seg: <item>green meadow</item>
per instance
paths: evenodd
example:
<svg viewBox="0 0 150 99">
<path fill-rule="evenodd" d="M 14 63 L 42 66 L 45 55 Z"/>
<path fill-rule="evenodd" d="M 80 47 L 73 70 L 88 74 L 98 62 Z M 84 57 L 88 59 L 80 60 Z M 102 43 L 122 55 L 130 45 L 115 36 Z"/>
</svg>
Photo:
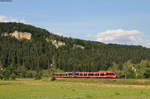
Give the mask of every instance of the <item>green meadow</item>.
<svg viewBox="0 0 150 99">
<path fill-rule="evenodd" d="M 150 99 L 150 81 L 148 80 L 113 80 L 93 79 L 58 79 L 54 81 L 49 80 L 51 79 L 45 78 L 41 80 L 25 79 L 18 79 L 14 81 L 7 81 L 1 80 L 0 83 L 0 99 Z"/>
</svg>

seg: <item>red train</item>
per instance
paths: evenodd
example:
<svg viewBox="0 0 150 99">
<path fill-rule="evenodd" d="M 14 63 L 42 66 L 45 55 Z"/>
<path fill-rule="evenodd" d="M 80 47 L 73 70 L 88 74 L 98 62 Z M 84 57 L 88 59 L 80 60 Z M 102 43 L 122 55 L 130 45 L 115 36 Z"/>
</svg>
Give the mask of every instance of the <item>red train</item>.
<svg viewBox="0 0 150 99">
<path fill-rule="evenodd" d="M 63 73 L 53 73 L 53 75 L 51 76 L 58 78 L 116 78 L 117 76 L 115 72 L 67 72 Z"/>
</svg>

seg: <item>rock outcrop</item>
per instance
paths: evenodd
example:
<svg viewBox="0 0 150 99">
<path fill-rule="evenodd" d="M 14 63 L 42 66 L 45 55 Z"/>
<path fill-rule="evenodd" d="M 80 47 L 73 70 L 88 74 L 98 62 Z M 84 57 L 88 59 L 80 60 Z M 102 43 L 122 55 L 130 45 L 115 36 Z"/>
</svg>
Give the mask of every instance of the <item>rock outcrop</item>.
<svg viewBox="0 0 150 99">
<path fill-rule="evenodd" d="M 54 40 L 49 40 L 47 37 L 46 41 L 49 42 L 50 42 L 57 48 L 62 47 L 60 46 L 65 46 L 66 45 L 65 42 Z"/>
<path fill-rule="evenodd" d="M 18 39 L 25 39 L 30 40 L 32 36 L 32 34 L 27 32 L 20 32 L 16 31 L 12 33 L 4 33 L 0 35 L 5 36 L 9 36 L 14 37 Z"/>
<path fill-rule="evenodd" d="M 75 44 L 74 43 L 73 48 L 76 48 L 85 49 L 85 47 L 81 45 L 77 45 Z"/>
<path fill-rule="evenodd" d="M 51 41 L 53 45 L 55 45 L 56 48 L 58 48 L 62 46 L 65 46 L 65 43 L 60 41 L 54 40 Z"/>
</svg>

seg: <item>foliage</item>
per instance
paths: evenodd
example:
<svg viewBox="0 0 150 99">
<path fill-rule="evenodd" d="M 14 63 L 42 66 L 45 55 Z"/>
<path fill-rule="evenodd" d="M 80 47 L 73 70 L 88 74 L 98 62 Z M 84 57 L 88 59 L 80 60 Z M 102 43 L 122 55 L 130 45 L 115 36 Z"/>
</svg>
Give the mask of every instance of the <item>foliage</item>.
<svg viewBox="0 0 150 99">
<path fill-rule="evenodd" d="M 16 76 L 14 73 L 15 73 L 15 66 L 11 64 L 12 65 L 10 65 L 2 71 L 3 75 L 3 79 L 6 80 L 10 80 L 8 79 L 15 80 Z"/>
<path fill-rule="evenodd" d="M 40 80 L 42 77 L 42 72 L 37 72 L 35 76 L 35 80 Z"/>
<path fill-rule="evenodd" d="M 25 76 L 25 78 L 35 78 L 36 73 L 37 75 L 36 71 L 31 70 L 27 70 L 29 71 L 26 71 Z"/>
<path fill-rule="evenodd" d="M 148 69 L 144 72 L 144 77 L 146 78 L 150 78 L 150 68 Z"/>
<path fill-rule="evenodd" d="M 16 30 L 20 32 L 28 32 L 32 34 L 32 39 L 30 40 L 24 40 L 26 39 L 19 40 L 13 37 L 8 37 L 0 36 L 0 65 L 4 70 L 3 69 L 4 74 L 2 74 L 4 78 L 9 79 L 9 74 L 10 76 L 13 72 L 17 77 L 34 77 L 38 75 L 30 71 L 45 70 L 46 70 L 50 73 L 54 72 L 53 68 L 62 70 L 66 72 L 84 71 L 89 72 L 93 71 L 110 70 L 116 71 L 122 77 L 126 76 L 129 77 L 132 73 L 132 77 L 137 78 L 142 78 L 145 72 L 144 72 L 147 67 L 143 70 L 143 66 L 147 65 L 145 63 L 141 63 L 141 65 L 135 66 L 135 65 L 140 63 L 143 60 L 150 61 L 150 49 L 140 46 L 119 45 L 115 44 L 106 44 L 98 42 L 93 41 L 89 41 L 64 37 L 55 35 L 51 33 L 44 29 L 38 28 L 33 26 L 20 23 L 0 23 L 0 35 L 3 33 L 10 33 L 16 31 Z M 60 41 L 64 43 L 66 44 L 57 48 L 51 41 L 54 41 L 52 40 Z M 12 63 L 13 65 L 13 71 L 9 68 Z M 136 71 L 132 70 L 135 68 L 140 71 Z M 83 48 L 77 47 L 73 47 L 76 46 L 80 46 Z M 62 71 L 57 70 L 61 73 Z M 114 66 L 117 65 L 116 67 Z"/>
<path fill-rule="evenodd" d="M 55 77 L 51 77 L 51 81 L 55 81 L 57 79 Z"/>
<path fill-rule="evenodd" d="M 27 68 L 24 66 L 17 65 L 15 71 L 18 78 L 25 78 L 27 73 Z"/>
<path fill-rule="evenodd" d="M 0 71 L 0 80 L 4 79 L 3 78 L 3 73 L 4 72 Z"/>
<path fill-rule="evenodd" d="M 16 74 L 12 73 L 10 76 L 11 81 L 12 80 L 16 80 Z"/>
<path fill-rule="evenodd" d="M 129 78 L 149 78 L 150 63 L 150 61 L 146 60 L 140 60 L 142 61 L 138 64 L 134 64 L 130 59 L 129 61 L 125 62 L 122 66 L 114 62 L 113 61 L 113 65 L 107 70 L 114 71 L 119 75 L 119 78 L 126 78 L 124 79 Z"/>
</svg>

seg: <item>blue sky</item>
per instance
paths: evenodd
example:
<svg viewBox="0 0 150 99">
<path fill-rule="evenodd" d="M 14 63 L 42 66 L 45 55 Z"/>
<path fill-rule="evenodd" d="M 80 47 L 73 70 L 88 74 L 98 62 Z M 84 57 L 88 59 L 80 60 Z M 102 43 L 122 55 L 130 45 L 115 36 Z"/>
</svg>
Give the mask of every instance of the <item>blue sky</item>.
<svg viewBox="0 0 150 99">
<path fill-rule="evenodd" d="M 0 2 L 0 16 L 5 16 L 5 20 L 9 20 L 13 19 L 18 20 L 24 20 L 26 24 L 27 23 L 44 28 L 52 32 L 65 35 L 65 36 L 69 36 L 82 39 L 91 40 L 95 40 L 107 43 L 114 43 L 129 44 L 142 45 L 148 47 L 150 47 L 150 39 L 149 41 L 150 33 L 150 8 L 149 3 L 150 5 L 150 0 L 12 0 L 12 2 Z M 111 37 L 107 37 L 110 33 Z M 0 20 L 3 21 L 4 19 L 1 18 Z"/>
</svg>

